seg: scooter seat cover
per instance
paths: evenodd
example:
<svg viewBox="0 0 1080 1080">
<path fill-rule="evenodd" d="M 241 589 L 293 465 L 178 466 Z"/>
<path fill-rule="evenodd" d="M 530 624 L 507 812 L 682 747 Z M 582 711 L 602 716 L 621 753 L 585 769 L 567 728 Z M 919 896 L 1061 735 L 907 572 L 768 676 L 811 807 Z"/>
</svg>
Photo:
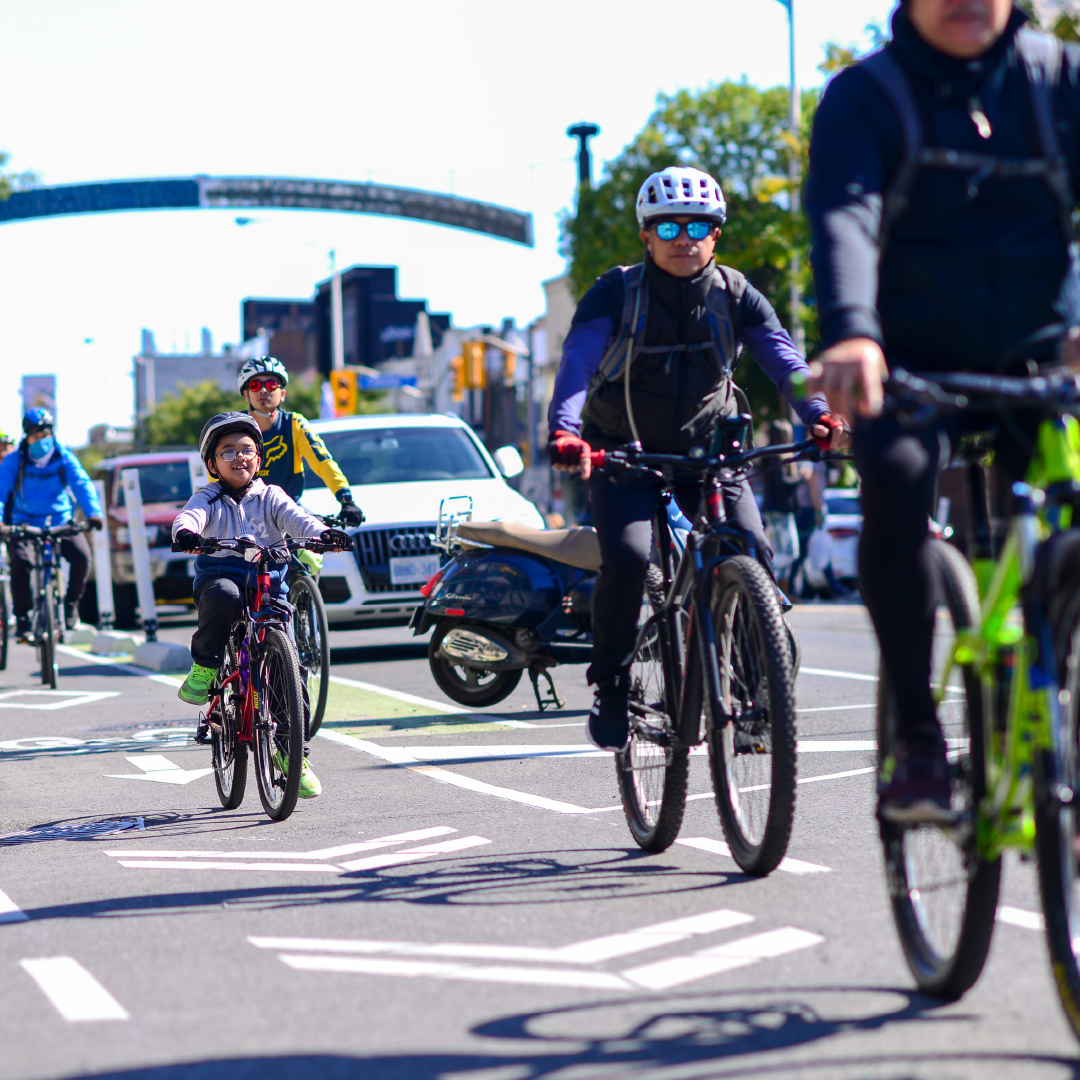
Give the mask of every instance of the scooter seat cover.
<svg viewBox="0 0 1080 1080">
<path fill-rule="evenodd" d="M 560 530 L 541 530 L 521 523 L 507 522 L 464 522 L 457 526 L 457 536 L 463 540 L 500 547 L 506 547 L 529 552 L 584 570 L 598 572 L 601 564 L 600 547 L 595 529 L 586 526 Z"/>
</svg>

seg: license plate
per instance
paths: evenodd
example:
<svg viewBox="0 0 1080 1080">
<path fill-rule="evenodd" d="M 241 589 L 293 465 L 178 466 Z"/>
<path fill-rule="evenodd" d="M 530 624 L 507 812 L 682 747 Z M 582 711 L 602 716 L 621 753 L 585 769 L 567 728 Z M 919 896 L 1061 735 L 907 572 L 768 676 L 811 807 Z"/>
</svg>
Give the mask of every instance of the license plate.
<svg viewBox="0 0 1080 1080">
<path fill-rule="evenodd" d="M 423 556 L 398 557 L 389 559 L 391 583 L 395 585 L 410 584 L 423 585 L 439 570 L 439 555 L 425 555 Z"/>
</svg>

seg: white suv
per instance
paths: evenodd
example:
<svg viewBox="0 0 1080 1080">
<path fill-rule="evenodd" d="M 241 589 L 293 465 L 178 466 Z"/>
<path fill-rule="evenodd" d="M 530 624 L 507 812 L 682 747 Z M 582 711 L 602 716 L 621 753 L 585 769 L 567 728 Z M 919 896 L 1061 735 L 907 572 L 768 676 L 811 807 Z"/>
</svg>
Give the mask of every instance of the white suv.
<svg viewBox="0 0 1080 1080">
<path fill-rule="evenodd" d="M 420 599 L 419 589 L 439 567 L 439 553 L 430 543 L 442 500 L 461 495 L 472 498 L 474 520 L 520 522 L 544 529 L 545 523 L 537 508 L 509 486 L 504 477 L 521 471 L 520 456 L 510 447 L 490 455 L 471 428 L 455 415 L 368 415 L 311 423 L 348 480 L 367 521 L 356 532 L 353 552 L 325 554 L 319 584 L 331 629 L 355 629 L 406 624 Z M 322 481 L 308 470 L 302 503 L 312 514 L 336 514 L 340 505 Z"/>
</svg>

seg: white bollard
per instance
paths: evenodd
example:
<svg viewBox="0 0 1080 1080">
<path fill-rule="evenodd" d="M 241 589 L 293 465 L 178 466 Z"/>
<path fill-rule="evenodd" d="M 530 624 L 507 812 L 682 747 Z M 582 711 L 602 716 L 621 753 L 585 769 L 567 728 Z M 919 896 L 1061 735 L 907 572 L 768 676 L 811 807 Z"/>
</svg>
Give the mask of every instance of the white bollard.
<svg viewBox="0 0 1080 1080">
<path fill-rule="evenodd" d="M 200 488 L 210 483 L 211 479 L 206 471 L 204 463 L 198 452 L 194 452 L 188 455 L 188 460 L 191 483 L 192 495 Z"/>
<path fill-rule="evenodd" d="M 113 627 L 115 616 L 115 608 L 112 584 L 108 508 L 106 502 L 105 485 L 101 479 L 94 482 L 102 510 L 103 528 L 91 534 L 95 563 L 95 579 L 98 607 L 98 628 L 105 630 Z"/>
<path fill-rule="evenodd" d="M 128 526 L 141 619 L 148 641 L 155 641 L 157 628 L 156 607 L 150 566 L 149 547 L 143 511 L 139 473 L 137 467 L 121 470 L 125 507 L 127 512 Z"/>
</svg>

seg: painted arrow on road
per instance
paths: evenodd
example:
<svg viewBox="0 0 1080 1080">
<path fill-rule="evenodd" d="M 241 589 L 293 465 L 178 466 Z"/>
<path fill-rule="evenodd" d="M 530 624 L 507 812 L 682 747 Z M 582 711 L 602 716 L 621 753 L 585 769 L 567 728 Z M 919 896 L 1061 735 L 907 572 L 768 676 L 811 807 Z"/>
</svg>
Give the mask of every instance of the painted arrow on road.
<svg viewBox="0 0 1080 1080">
<path fill-rule="evenodd" d="M 186 784 L 214 772 L 212 768 L 185 770 L 162 755 L 150 754 L 138 754 L 124 757 L 127 761 L 141 770 L 142 774 L 105 774 L 111 778 L 130 779 L 178 785 Z"/>
</svg>

